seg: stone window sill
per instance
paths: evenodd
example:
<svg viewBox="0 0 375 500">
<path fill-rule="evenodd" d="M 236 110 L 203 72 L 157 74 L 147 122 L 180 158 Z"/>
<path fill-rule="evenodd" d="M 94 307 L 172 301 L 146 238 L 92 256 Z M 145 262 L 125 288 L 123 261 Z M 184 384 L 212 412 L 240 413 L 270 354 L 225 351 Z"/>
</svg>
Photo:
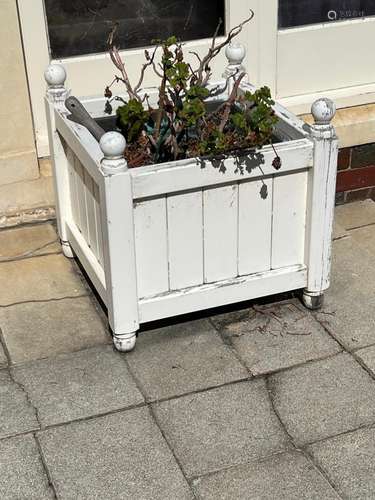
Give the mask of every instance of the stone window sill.
<svg viewBox="0 0 375 500">
<path fill-rule="evenodd" d="M 373 143 L 375 142 L 375 104 L 367 104 L 369 105 L 364 105 L 345 108 L 338 110 L 332 124 L 336 127 L 337 134 L 339 138 L 339 147 L 344 148 L 359 145 Z M 314 123 L 311 114 L 305 114 L 300 117 L 309 124 Z"/>
</svg>

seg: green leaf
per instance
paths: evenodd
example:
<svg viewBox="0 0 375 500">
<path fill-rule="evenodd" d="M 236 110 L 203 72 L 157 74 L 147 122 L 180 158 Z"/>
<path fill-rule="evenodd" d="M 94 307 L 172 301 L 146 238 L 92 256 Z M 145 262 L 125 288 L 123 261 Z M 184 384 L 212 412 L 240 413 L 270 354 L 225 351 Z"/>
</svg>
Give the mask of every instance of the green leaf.
<svg viewBox="0 0 375 500">
<path fill-rule="evenodd" d="M 148 112 L 144 110 L 142 103 L 135 99 L 131 99 L 129 102 L 124 105 L 119 107 L 116 112 L 117 116 L 117 124 L 120 129 L 128 142 L 130 143 L 136 140 L 145 126 L 145 124 L 148 118 Z"/>
</svg>

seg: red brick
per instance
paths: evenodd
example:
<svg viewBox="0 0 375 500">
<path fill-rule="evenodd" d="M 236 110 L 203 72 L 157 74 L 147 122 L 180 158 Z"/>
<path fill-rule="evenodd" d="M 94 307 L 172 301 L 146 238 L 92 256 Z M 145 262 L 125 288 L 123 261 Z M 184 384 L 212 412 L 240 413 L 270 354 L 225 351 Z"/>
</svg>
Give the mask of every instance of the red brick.
<svg viewBox="0 0 375 500">
<path fill-rule="evenodd" d="M 350 168 L 351 158 L 351 154 L 352 148 L 344 148 L 339 150 L 338 159 L 338 170 L 345 170 L 349 168 Z"/>
<path fill-rule="evenodd" d="M 370 187 L 375 187 L 375 166 L 366 167 L 357 169 L 350 169 L 343 171 L 338 172 L 337 181 L 336 191 L 338 192 L 351 191 L 356 189 L 360 189 Z"/>
<path fill-rule="evenodd" d="M 370 143 L 372 144 L 367 144 L 353 147 L 352 149 L 351 168 L 361 168 L 369 166 L 375 166 L 375 143 Z"/>
</svg>

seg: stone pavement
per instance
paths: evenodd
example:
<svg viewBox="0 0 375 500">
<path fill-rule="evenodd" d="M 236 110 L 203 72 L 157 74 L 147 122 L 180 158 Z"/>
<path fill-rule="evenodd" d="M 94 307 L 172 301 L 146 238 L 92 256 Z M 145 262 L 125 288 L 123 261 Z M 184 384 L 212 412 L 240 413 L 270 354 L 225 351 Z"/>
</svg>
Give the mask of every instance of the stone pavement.
<svg viewBox="0 0 375 500">
<path fill-rule="evenodd" d="M 336 213 L 333 282 L 322 311 L 309 313 L 294 296 L 276 297 L 157 325 L 157 329 L 143 329 L 134 352 L 124 355 L 114 352 L 107 327 L 106 316 L 75 262 L 62 257 L 54 226 L 49 223 L 0 231 L 0 499 L 124 499 L 141 500 L 226 499 L 374 499 L 375 491 L 375 202 L 367 201 L 338 207 Z"/>
</svg>

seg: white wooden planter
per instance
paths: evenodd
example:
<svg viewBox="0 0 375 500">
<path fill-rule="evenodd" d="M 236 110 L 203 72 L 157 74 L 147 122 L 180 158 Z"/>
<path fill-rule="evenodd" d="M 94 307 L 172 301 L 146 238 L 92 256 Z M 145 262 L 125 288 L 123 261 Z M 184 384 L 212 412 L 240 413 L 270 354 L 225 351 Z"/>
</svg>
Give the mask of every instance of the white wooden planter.
<svg viewBox="0 0 375 500">
<path fill-rule="evenodd" d="M 236 158 L 228 158 L 220 168 L 208 161 L 187 160 L 129 169 L 123 157 L 126 141 L 116 132 L 105 133 L 99 144 L 85 128 L 67 119 L 67 112 L 63 103 L 68 94 L 64 87 L 65 71 L 60 65 L 51 65 L 45 73 L 49 85 L 46 100 L 56 191 L 59 233 L 65 256 L 71 257 L 76 254 L 107 307 L 115 345 L 120 351 L 130 351 L 134 346 L 140 323 L 296 289 L 304 289 L 303 298 L 306 307 L 317 308 L 329 284 L 331 241 L 337 158 L 337 140 L 331 122 L 335 112 L 334 104 L 325 98 L 315 102 L 312 109 L 316 125 L 309 127 L 278 104 L 274 110 L 280 119 L 276 132 L 283 141 L 276 145 L 283 167 L 277 172 L 272 165 L 274 153 L 270 145 L 260 151 L 262 162 L 248 157 L 240 173 Z M 81 100 L 93 117 L 104 116 L 104 98 L 86 98 Z M 226 74 L 242 62 L 243 53 L 240 61 L 230 61 Z M 244 82 L 242 90 L 253 88 Z"/>
</svg>

